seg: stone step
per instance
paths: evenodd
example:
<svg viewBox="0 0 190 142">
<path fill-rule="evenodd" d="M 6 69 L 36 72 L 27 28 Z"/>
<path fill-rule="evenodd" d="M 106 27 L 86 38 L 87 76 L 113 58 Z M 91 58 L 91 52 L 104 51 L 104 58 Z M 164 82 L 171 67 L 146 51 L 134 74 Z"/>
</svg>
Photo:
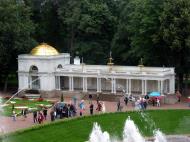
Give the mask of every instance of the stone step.
<svg viewBox="0 0 190 142">
<path fill-rule="evenodd" d="M 25 98 L 26 97 L 29 99 L 36 99 L 40 98 L 40 94 L 25 94 Z"/>
</svg>

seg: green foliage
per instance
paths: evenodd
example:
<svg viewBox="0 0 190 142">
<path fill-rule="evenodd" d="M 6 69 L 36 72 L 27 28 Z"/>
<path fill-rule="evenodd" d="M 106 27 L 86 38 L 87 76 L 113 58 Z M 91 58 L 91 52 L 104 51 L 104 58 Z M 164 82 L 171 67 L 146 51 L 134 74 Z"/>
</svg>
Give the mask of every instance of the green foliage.
<svg viewBox="0 0 190 142">
<path fill-rule="evenodd" d="M 29 53 L 30 49 L 34 47 L 35 41 L 40 42 L 46 42 L 55 47 L 61 52 L 70 52 L 73 59 L 77 51 L 80 57 L 83 57 L 84 62 L 88 64 L 106 64 L 110 50 L 112 50 L 114 61 L 115 64 L 130 65 L 137 65 L 140 59 L 143 58 L 144 66 L 172 66 L 176 67 L 177 76 L 180 78 L 179 83 L 182 84 L 184 74 L 189 75 L 190 56 L 189 58 L 190 48 L 190 0 L 63 0 L 0 0 L 0 64 L 1 68 L 0 73 L 0 80 L 5 81 L 8 76 L 9 72 L 14 73 L 16 70 L 16 59 L 18 54 L 23 53 Z"/>
<path fill-rule="evenodd" d="M 17 64 L 16 59 L 18 54 L 22 53 L 29 52 L 32 47 L 34 46 L 35 42 L 35 41 L 31 36 L 35 29 L 35 27 L 33 23 L 30 19 L 31 13 L 29 7 L 25 6 L 24 3 L 16 3 L 15 0 L 1 0 L 0 3 L 0 55 L 0 64 L 1 68 L 0 73 L 0 78 L 4 81 L 8 74 L 17 68 Z"/>
<path fill-rule="evenodd" d="M 65 1 L 61 4 L 59 13 L 61 19 L 65 26 L 68 40 L 69 50 L 70 51 L 72 56 L 74 56 L 74 53 L 78 51 L 79 55 L 83 57 L 85 62 L 87 63 L 96 64 L 106 63 L 105 57 L 106 58 L 109 52 L 110 46 L 110 42 L 112 39 L 114 32 L 115 27 L 116 19 L 112 12 L 109 8 L 107 3 L 103 1 L 95 0 L 94 1 L 88 0 L 83 0 L 79 1 L 75 0 L 68 0 L 70 1 Z M 93 57 L 98 57 L 96 58 L 91 58 Z"/>
<path fill-rule="evenodd" d="M 184 74 L 188 74 L 189 70 L 188 66 L 190 65 L 189 55 L 190 51 L 189 40 L 190 32 L 189 28 L 190 22 L 190 0 L 126 0 L 120 3 L 120 8 L 121 9 L 120 13 L 119 22 L 117 30 L 112 41 L 112 49 L 115 53 L 114 57 L 117 58 L 117 63 L 122 64 L 126 64 L 137 65 L 140 58 L 143 58 L 145 65 L 150 66 L 171 66 L 176 67 L 177 76 L 179 77 L 179 84 L 181 85 L 180 89 L 182 89 L 182 85 Z"/>
<path fill-rule="evenodd" d="M 141 132 L 143 136 L 153 136 L 153 130 L 150 130 L 151 123 L 155 122 L 156 127 L 166 134 L 184 134 L 189 133 L 190 130 L 189 125 L 184 125 L 190 123 L 189 117 L 190 118 L 189 110 L 155 110 L 153 111 L 148 111 L 143 114 L 148 116 L 150 120 L 152 119 L 153 121 L 146 121 L 144 117 L 142 117 L 141 113 L 135 112 L 110 113 L 101 115 L 90 116 L 86 117 L 81 117 L 74 119 L 67 119 L 63 121 L 60 121 L 50 124 L 38 126 L 28 129 L 24 131 L 19 131 L 10 135 L 8 135 L 4 141 L 7 142 L 13 141 L 16 142 L 28 142 L 37 141 L 35 142 L 49 141 L 62 142 L 63 140 L 66 142 L 83 142 L 88 140 L 94 121 L 99 123 L 103 131 L 107 131 L 113 136 L 120 137 L 121 139 L 125 121 L 129 116 L 137 125 Z M 41 134 L 47 134 L 45 137 Z"/>
<path fill-rule="evenodd" d="M 156 1 L 152 0 L 128 0 L 127 2 L 122 4 L 121 6 L 123 9 L 120 14 L 120 19 L 117 32 L 115 35 L 112 46 L 113 50 L 116 50 L 117 54 L 121 53 L 121 57 L 119 57 L 125 61 L 128 59 L 131 64 L 133 64 L 137 65 L 139 60 L 142 56 L 144 60 L 146 65 L 160 65 L 159 60 L 159 55 L 155 56 L 154 51 L 156 51 L 156 48 L 153 42 L 153 38 L 158 31 L 160 22 L 159 21 L 159 14 L 160 14 L 162 10 L 163 0 Z M 156 54 L 158 53 L 157 51 Z"/>
<path fill-rule="evenodd" d="M 160 17 L 160 24 L 161 22 L 160 31 L 160 35 L 159 33 L 160 39 L 158 40 L 163 40 L 165 44 L 165 48 L 169 48 L 170 50 L 169 56 L 170 62 L 171 65 L 176 66 L 177 72 L 178 73 L 185 73 L 186 71 L 184 70 L 187 65 L 188 61 L 187 63 L 189 53 L 190 45 L 190 7 L 190 1 L 186 0 L 179 0 L 181 1 L 175 0 L 173 1 L 169 0 L 171 1 L 166 1 L 164 4 L 163 10 L 164 10 Z"/>
</svg>

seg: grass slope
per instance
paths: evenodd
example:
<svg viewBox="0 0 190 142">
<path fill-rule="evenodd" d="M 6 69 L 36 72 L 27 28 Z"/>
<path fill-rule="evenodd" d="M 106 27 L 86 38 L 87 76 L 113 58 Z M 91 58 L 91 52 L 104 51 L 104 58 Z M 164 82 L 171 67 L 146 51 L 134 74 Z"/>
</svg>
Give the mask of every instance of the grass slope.
<svg viewBox="0 0 190 142">
<path fill-rule="evenodd" d="M 101 126 L 103 131 L 107 131 L 114 136 L 121 137 L 125 121 L 129 115 L 133 121 L 134 120 L 141 132 L 145 136 L 149 136 L 153 135 L 151 129 L 159 128 L 163 132 L 166 134 L 181 134 L 190 133 L 190 127 L 186 124 L 190 124 L 190 110 L 157 110 L 155 111 L 148 111 L 144 113 L 132 112 L 118 113 L 114 113 L 99 115 L 88 117 L 79 118 L 71 120 L 57 122 L 52 124 L 26 130 L 22 132 L 17 132 L 12 135 L 7 137 L 3 142 L 82 142 L 87 141 L 93 126 L 93 122 L 98 122 Z"/>
</svg>

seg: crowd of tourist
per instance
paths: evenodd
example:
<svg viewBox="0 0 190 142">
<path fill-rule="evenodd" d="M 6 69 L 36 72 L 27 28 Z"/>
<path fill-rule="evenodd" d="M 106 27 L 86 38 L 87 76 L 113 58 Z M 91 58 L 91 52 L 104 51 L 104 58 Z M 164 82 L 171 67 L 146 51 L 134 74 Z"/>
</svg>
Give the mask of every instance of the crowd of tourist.
<svg viewBox="0 0 190 142">
<path fill-rule="evenodd" d="M 35 110 L 34 112 L 33 110 L 33 123 L 37 123 L 41 124 L 47 119 L 47 115 L 51 116 L 50 117 L 51 121 L 55 121 L 57 119 L 61 119 L 78 116 L 83 116 L 85 111 L 87 111 L 89 110 L 90 115 L 93 115 L 94 113 L 94 108 L 98 113 L 102 112 L 102 105 L 104 105 L 104 103 L 99 101 L 99 99 L 97 99 L 97 103 L 93 103 L 92 98 L 90 95 L 89 100 L 89 106 L 86 108 L 84 100 L 79 101 L 77 105 L 77 99 L 75 98 L 72 99 L 72 102 L 68 103 L 64 102 L 59 102 L 55 103 L 53 107 L 50 110 L 49 114 L 48 114 L 48 110 L 47 108 L 43 108 L 39 111 Z M 22 115 L 24 120 L 27 118 L 27 109 L 23 109 L 20 114 Z M 12 115 L 13 121 L 16 121 L 16 117 L 17 115 L 13 109 Z M 96 109 L 95 107 L 96 105 Z"/>
<path fill-rule="evenodd" d="M 48 109 L 43 107 L 41 111 L 33 111 L 33 122 L 36 123 L 42 124 L 47 118 L 47 115 L 50 115 L 51 121 L 55 121 L 57 119 L 61 119 L 78 116 L 83 116 L 84 114 L 84 112 L 88 111 L 90 115 L 93 115 L 95 111 L 99 113 L 105 112 L 105 107 L 104 102 L 101 102 L 98 94 L 96 97 L 96 102 L 94 101 L 92 101 L 92 95 L 89 95 L 89 102 L 87 107 L 86 108 L 84 100 L 77 100 L 76 96 L 73 97 L 70 103 L 63 102 L 59 102 L 55 103 L 48 114 Z M 146 110 L 148 105 L 152 104 L 154 106 L 160 107 L 160 98 L 158 97 L 151 97 L 151 98 L 147 95 L 146 95 L 143 97 L 135 97 L 131 95 L 130 96 L 126 96 L 119 98 L 116 104 L 117 109 L 115 110 L 120 111 L 122 111 L 123 107 L 128 105 L 129 100 L 130 101 L 135 110 Z M 24 120 L 26 117 L 27 119 L 27 109 L 23 109 L 20 114 L 23 115 Z M 13 117 L 13 121 L 16 121 L 16 115 L 17 115 L 13 109 L 13 113 L 12 115 Z M 178 101 L 180 101 L 180 97 L 178 97 Z"/>
<path fill-rule="evenodd" d="M 147 95 L 146 95 L 143 97 L 137 97 L 135 98 L 134 96 L 130 95 L 131 96 L 126 96 L 123 98 L 118 99 L 117 104 L 117 111 L 122 111 L 122 110 L 125 104 L 126 107 L 129 101 L 130 101 L 135 110 L 146 110 L 148 105 L 150 105 L 160 107 L 161 104 L 160 103 L 161 98 L 159 97 L 151 97 L 151 98 Z"/>
</svg>

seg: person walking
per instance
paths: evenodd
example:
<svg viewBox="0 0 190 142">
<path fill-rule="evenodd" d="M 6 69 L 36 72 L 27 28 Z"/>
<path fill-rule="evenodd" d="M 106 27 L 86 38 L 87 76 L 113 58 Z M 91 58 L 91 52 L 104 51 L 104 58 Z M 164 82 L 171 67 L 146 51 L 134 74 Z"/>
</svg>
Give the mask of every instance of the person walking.
<svg viewBox="0 0 190 142">
<path fill-rule="evenodd" d="M 156 101 L 157 107 L 160 107 L 160 99 L 158 98 L 156 98 Z"/>
<path fill-rule="evenodd" d="M 42 124 L 44 119 L 44 117 L 42 113 L 40 111 L 38 114 L 38 120 L 39 124 Z"/>
<path fill-rule="evenodd" d="M 89 104 L 93 103 L 92 102 L 92 96 L 93 95 L 89 94 Z"/>
<path fill-rule="evenodd" d="M 22 120 L 25 121 L 25 120 L 27 116 L 26 113 L 27 115 L 27 109 L 22 109 L 21 112 L 22 117 L 23 116 Z"/>
<path fill-rule="evenodd" d="M 124 100 L 126 107 L 128 103 L 128 98 L 129 97 L 125 96 Z"/>
<path fill-rule="evenodd" d="M 71 103 L 70 107 L 70 111 L 71 117 L 77 116 L 76 115 L 76 110 L 75 106 Z"/>
<path fill-rule="evenodd" d="M 53 108 L 50 112 L 50 116 L 52 123 L 55 119 L 55 115 L 54 110 Z"/>
<path fill-rule="evenodd" d="M 12 113 L 12 117 L 13 119 L 11 120 L 16 121 L 16 113 L 13 109 Z"/>
<path fill-rule="evenodd" d="M 38 120 L 37 117 L 37 111 L 34 111 L 33 114 L 33 121 L 35 124 Z"/>
<path fill-rule="evenodd" d="M 27 118 L 27 109 L 24 109 L 24 118 Z"/>
<path fill-rule="evenodd" d="M 117 106 L 117 111 L 121 111 L 121 104 L 120 99 L 118 99 Z"/>
<path fill-rule="evenodd" d="M 179 90 L 177 91 L 176 92 L 176 96 L 178 100 L 179 103 L 181 100 L 181 94 Z"/>
<path fill-rule="evenodd" d="M 47 118 L 47 109 L 45 107 L 43 110 L 44 119 L 46 120 Z"/>
<path fill-rule="evenodd" d="M 72 98 L 74 106 L 76 107 L 77 105 L 77 98 L 78 97 L 74 96 Z"/>
<path fill-rule="evenodd" d="M 79 103 L 80 112 L 80 116 L 84 115 L 83 114 L 84 108 L 85 110 L 84 100 L 81 100 L 80 105 Z"/>
<path fill-rule="evenodd" d="M 100 113 L 102 110 L 102 106 L 100 102 L 99 103 L 98 101 L 96 110 Z"/>
<path fill-rule="evenodd" d="M 90 107 L 90 114 L 93 115 L 93 111 L 94 107 L 93 103 L 91 102 L 89 109 Z"/>
<path fill-rule="evenodd" d="M 96 97 L 97 105 L 100 99 L 100 95 L 101 94 L 97 93 Z"/>
</svg>

